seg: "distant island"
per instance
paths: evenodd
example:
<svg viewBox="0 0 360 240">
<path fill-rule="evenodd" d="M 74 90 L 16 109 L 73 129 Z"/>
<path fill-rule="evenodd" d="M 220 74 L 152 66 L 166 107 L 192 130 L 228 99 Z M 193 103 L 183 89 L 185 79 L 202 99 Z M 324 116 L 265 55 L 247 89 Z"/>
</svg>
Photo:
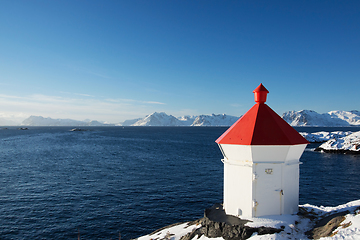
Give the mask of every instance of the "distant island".
<svg viewBox="0 0 360 240">
<path fill-rule="evenodd" d="M 30 116 L 30 117 L 24 120 L 21 124 L 21 126 L 107 126 L 111 124 L 107 124 L 96 121 L 80 121 L 69 119 L 59 119 L 45 118 L 41 116 Z"/>
<path fill-rule="evenodd" d="M 17 123 L 11 120 L 0 118 L 0 125 L 5 126 L 85 126 L 230 126 L 238 120 L 240 116 L 234 116 L 223 114 L 202 115 L 192 116 L 187 115 L 185 116 L 177 117 L 161 112 L 155 112 L 142 118 L 132 119 L 117 123 L 107 123 L 94 120 L 87 120 L 81 121 L 69 119 L 55 119 L 48 117 L 47 118 L 40 116 L 30 116 L 21 123 Z M 292 126 L 306 126 L 329 127 L 339 127 L 360 126 L 360 111 L 355 110 L 351 111 L 329 111 L 331 112 L 321 114 L 311 110 L 303 110 L 299 111 L 291 111 L 285 112 L 281 117 Z"/>
</svg>

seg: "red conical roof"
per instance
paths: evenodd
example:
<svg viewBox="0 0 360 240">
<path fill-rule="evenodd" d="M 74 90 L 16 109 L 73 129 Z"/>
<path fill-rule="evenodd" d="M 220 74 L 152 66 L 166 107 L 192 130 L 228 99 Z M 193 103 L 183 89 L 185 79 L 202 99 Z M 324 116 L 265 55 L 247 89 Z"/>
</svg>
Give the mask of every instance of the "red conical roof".
<svg viewBox="0 0 360 240">
<path fill-rule="evenodd" d="M 255 105 L 236 122 L 216 140 L 216 143 L 221 144 L 253 145 L 287 145 L 308 144 L 309 142 L 303 137 L 292 127 L 269 107 L 264 102 L 263 96 L 261 96 Z M 268 92 L 265 87 L 264 88 L 261 83 L 258 88 L 254 90 L 255 96 L 258 91 L 255 90 L 262 87 L 267 91 L 262 91 L 265 95 L 265 101 Z"/>
</svg>

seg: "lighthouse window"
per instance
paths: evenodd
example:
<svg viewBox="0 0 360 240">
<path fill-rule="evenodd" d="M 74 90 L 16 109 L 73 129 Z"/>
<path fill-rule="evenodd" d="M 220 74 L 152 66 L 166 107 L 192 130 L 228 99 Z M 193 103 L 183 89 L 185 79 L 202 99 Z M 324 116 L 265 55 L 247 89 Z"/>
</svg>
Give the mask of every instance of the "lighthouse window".
<svg viewBox="0 0 360 240">
<path fill-rule="evenodd" d="M 268 174 L 272 174 L 273 173 L 273 169 L 271 168 L 267 168 L 266 170 L 265 168 L 265 173 Z"/>
</svg>

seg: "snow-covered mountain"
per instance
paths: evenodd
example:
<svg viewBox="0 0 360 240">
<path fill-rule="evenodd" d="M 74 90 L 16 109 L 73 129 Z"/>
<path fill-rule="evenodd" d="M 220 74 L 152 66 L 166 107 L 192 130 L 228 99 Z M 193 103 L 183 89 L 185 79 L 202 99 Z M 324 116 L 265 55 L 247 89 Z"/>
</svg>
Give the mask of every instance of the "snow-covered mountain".
<svg viewBox="0 0 360 240">
<path fill-rule="evenodd" d="M 149 115 L 142 119 L 127 120 L 120 125 L 125 126 L 230 126 L 239 119 L 237 117 L 231 116 L 224 114 L 215 115 L 215 114 L 210 115 L 190 116 L 183 116 L 177 118 L 171 115 L 167 115 L 167 114 L 163 112 L 159 113 L 156 112 Z"/>
<path fill-rule="evenodd" d="M 191 116 L 188 115 L 184 116 L 178 117 L 179 120 L 183 122 L 185 126 L 191 126 L 197 117 L 198 116 Z"/>
<path fill-rule="evenodd" d="M 80 121 L 69 119 L 59 119 L 45 118 L 41 116 L 30 116 L 30 117 L 24 120 L 21 125 L 26 126 L 107 126 L 108 124 L 101 123 L 97 121 Z"/>
<path fill-rule="evenodd" d="M 163 112 L 159 113 L 155 112 L 141 119 L 128 120 L 120 124 L 123 126 L 230 126 L 237 121 L 239 117 L 223 114 L 219 114 L 192 116 L 184 116 L 176 118 Z M 333 111 L 321 114 L 311 110 L 302 110 L 300 111 L 291 111 L 285 112 L 282 116 L 283 119 L 293 126 L 324 126 L 328 127 L 341 126 L 360 126 L 360 111 Z"/>
<path fill-rule="evenodd" d="M 237 121 L 239 117 L 223 114 L 219 114 L 192 116 L 187 116 L 175 117 L 162 112 L 155 112 L 146 116 L 147 117 L 128 120 L 115 125 L 120 126 L 230 126 Z M 321 114 L 311 110 L 303 110 L 299 111 L 291 111 L 285 112 L 281 117 L 292 126 L 317 126 L 332 127 L 336 126 L 340 127 L 347 126 L 360 126 L 360 111 L 355 110 L 351 111 L 329 111 L 331 112 Z M 5 126 L 17 125 L 32 126 L 113 126 L 116 124 L 110 124 L 87 120 L 80 121 L 69 119 L 58 119 L 46 118 L 39 116 L 31 116 L 20 123 L 7 118 L 2 118 L 0 115 L 0 125 Z"/>
<path fill-rule="evenodd" d="M 167 114 L 163 112 L 157 113 L 159 112 L 155 112 L 151 114 L 146 116 L 145 118 L 139 120 L 133 124 L 131 125 L 134 126 L 184 126 L 184 122 L 171 115 L 167 115 Z"/>
<path fill-rule="evenodd" d="M 211 115 L 201 115 L 197 117 L 191 125 L 192 126 L 230 126 L 234 124 L 239 118 L 240 117 L 231 116 L 224 114 L 219 114 L 217 115 L 213 114 Z"/>
<path fill-rule="evenodd" d="M 214 114 L 210 115 L 190 116 L 175 117 L 167 114 L 163 112 L 155 112 L 143 118 L 134 119 L 125 121 L 115 125 L 120 126 L 230 126 L 239 118 L 223 114 L 216 115 Z M 114 124 L 108 124 L 89 120 L 81 121 L 69 119 L 54 119 L 49 117 L 45 118 L 41 116 L 30 116 L 21 123 L 22 126 L 114 126 Z M 15 124 L 1 124 L 0 121 L 0 125 L 13 125 Z"/>
<path fill-rule="evenodd" d="M 334 118 L 338 118 L 344 120 L 350 124 L 351 125 L 360 125 L 360 111 L 354 110 L 350 111 L 331 111 L 327 113 Z"/>
<path fill-rule="evenodd" d="M 349 111 L 351 112 L 343 111 L 333 111 L 326 113 L 320 114 L 314 111 L 310 110 L 302 110 L 300 111 L 291 111 L 285 112 L 281 117 L 292 126 L 326 126 L 330 127 L 337 126 L 349 126 L 360 125 L 360 111 Z"/>
<path fill-rule="evenodd" d="M 138 118 L 136 119 L 126 120 L 123 122 L 117 125 L 124 126 L 131 126 L 137 122 L 138 121 L 144 119 L 142 118 Z"/>
<path fill-rule="evenodd" d="M 15 126 L 19 125 L 19 123 L 15 121 L 4 118 L 0 118 L 0 126 Z"/>
</svg>

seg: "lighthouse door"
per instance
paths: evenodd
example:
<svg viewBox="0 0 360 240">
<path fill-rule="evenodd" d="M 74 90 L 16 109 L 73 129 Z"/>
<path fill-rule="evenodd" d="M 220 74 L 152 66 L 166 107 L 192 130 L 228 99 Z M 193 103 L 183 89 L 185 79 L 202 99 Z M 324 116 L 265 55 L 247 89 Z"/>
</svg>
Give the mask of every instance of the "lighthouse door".
<svg viewBox="0 0 360 240">
<path fill-rule="evenodd" d="M 255 175 L 254 182 L 254 188 L 255 196 L 254 194 L 253 212 L 255 217 L 259 216 L 272 215 L 278 215 L 282 214 L 282 197 L 283 193 L 282 186 L 282 164 L 268 163 L 257 163 L 254 170 L 255 170 L 254 175 Z"/>
</svg>

